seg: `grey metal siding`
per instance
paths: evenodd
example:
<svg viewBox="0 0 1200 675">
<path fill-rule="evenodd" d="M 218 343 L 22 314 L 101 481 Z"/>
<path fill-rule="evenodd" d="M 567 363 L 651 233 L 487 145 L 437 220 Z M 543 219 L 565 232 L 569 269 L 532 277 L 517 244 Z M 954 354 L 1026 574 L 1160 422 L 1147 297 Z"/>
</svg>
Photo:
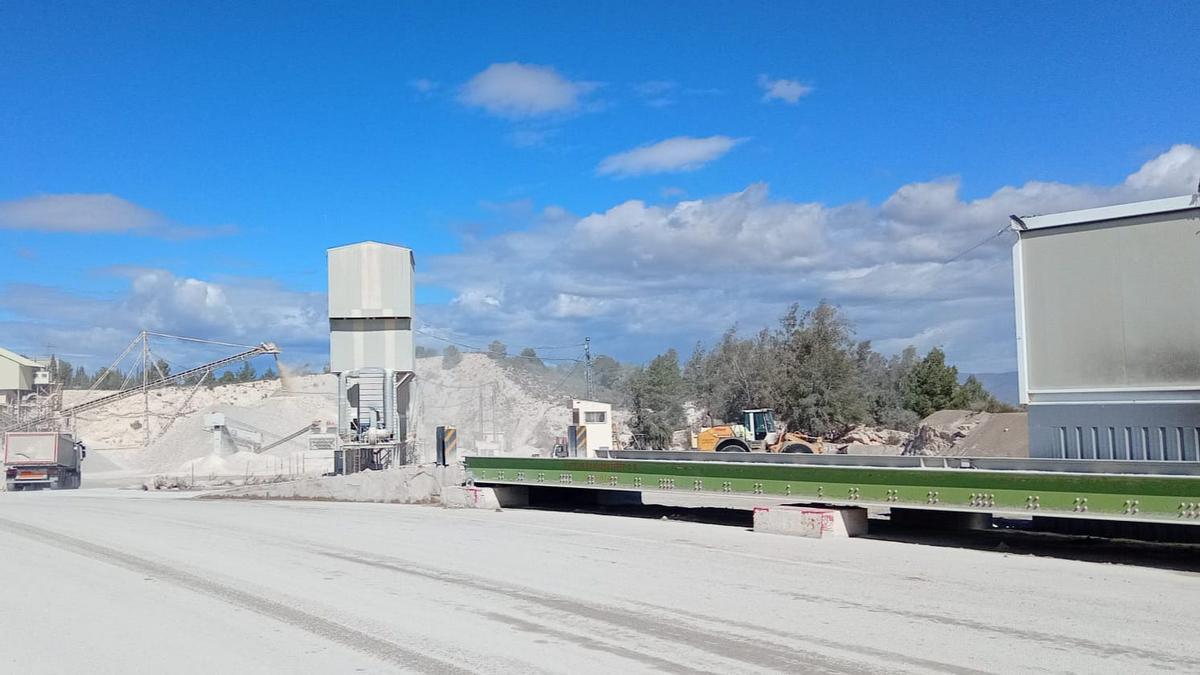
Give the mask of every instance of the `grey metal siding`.
<svg viewBox="0 0 1200 675">
<path fill-rule="evenodd" d="M 1027 386 L 1032 395 L 1041 390 L 1200 386 L 1200 235 L 1200 209 L 1026 232 L 1021 234 L 1025 344 L 1027 352 Z"/>
<path fill-rule="evenodd" d="M 1038 404 L 1029 406 L 1030 452 L 1031 457 L 1070 459 L 1101 459 L 1167 461 L 1200 461 L 1200 402 L 1174 402 L 1170 403 Z"/>
</svg>

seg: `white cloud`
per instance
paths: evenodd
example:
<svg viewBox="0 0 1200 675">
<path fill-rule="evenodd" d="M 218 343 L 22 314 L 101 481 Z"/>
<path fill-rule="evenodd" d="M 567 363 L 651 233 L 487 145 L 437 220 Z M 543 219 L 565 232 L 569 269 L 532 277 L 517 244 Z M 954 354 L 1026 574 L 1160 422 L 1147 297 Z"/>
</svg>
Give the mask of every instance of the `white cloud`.
<svg viewBox="0 0 1200 675">
<path fill-rule="evenodd" d="M 328 359 L 326 295 L 294 291 L 268 280 L 241 278 L 210 280 L 177 276 L 165 270 L 126 268 L 108 271 L 128 280 L 124 289 L 112 294 L 95 295 L 30 284 L 10 284 L 0 292 L 0 310 L 17 318 L 3 327 L 9 346 L 33 353 L 42 353 L 47 345 L 77 355 L 76 361 L 95 366 L 112 359 L 142 329 L 178 335 L 195 336 L 241 344 L 254 344 L 264 341 L 276 341 L 284 351 L 283 361 L 294 364 L 309 363 L 316 369 Z M 179 358 L 199 358 L 184 350 Z M 176 365 L 194 365 L 198 359 Z"/>
<path fill-rule="evenodd" d="M 757 82 L 764 92 L 762 100 L 766 102 L 773 100 L 780 100 L 790 104 L 795 104 L 803 97 L 813 92 L 813 87 L 792 79 L 771 79 L 766 75 L 759 75 Z"/>
<path fill-rule="evenodd" d="M 634 91 L 648 106 L 659 108 L 670 106 L 676 102 L 676 94 L 679 89 L 679 84 L 673 81 L 659 80 L 651 80 L 631 85 Z"/>
<path fill-rule="evenodd" d="M 726 154 L 744 140 L 721 135 L 702 138 L 681 136 L 642 146 L 610 156 L 601 161 L 596 172 L 601 175 L 627 176 L 696 170 Z"/>
<path fill-rule="evenodd" d="M 633 86 L 634 91 L 642 96 L 651 97 L 661 96 L 678 89 L 678 83 L 672 81 L 660 80 L 653 80 L 638 83 Z"/>
<path fill-rule="evenodd" d="M 423 307 L 424 318 L 477 342 L 498 338 L 513 344 L 566 340 L 592 335 L 596 350 L 641 355 L 673 346 L 686 350 L 698 339 L 712 340 L 732 324 L 751 332 L 773 323 L 792 301 L 810 307 L 823 298 L 841 305 L 856 324 L 860 338 L 873 340 L 880 349 L 896 351 L 911 343 L 923 350 L 940 343 L 966 371 L 997 372 L 1015 369 L 1009 232 L 949 262 L 1007 224 L 1007 215 L 1055 211 L 1190 193 L 1200 175 L 1200 148 L 1182 144 L 1153 159 L 1113 186 L 1089 186 L 1040 181 L 1004 187 L 981 199 L 963 200 L 956 178 L 900 186 L 882 205 L 855 203 L 836 205 L 770 199 L 766 185 L 754 185 L 732 194 L 657 206 L 634 200 L 586 216 L 537 221 L 528 229 L 470 242 L 463 253 L 427 259 L 427 280 L 461 294 L 457 305 Z"/>
<path fill-rule="evenodd" d="M 125 233 L 176 239 L 228 234 L 236 230 L 231 226 L 200 227 L 180 225 L 162 214 L 111 194 L 47 194 L 0 202 L 0 229 L 52 232 L 118 234 Z"/>
<path fill-rule="evenodd" d="M 410 87 L 414 89 L 418 94 L 425 95 L 431 94 L 440 86 L 438 82 L 425 78 L 419 78 L 408 81 Z"/>
<path fill-rule="evenodd" d="M 979 199 L 963 200 L 957 178 L 903 185 L 880 204 L 829 204 L 772 199 L 766 185 L 756 184 L 730 194 L 655 206 L 634 199 L 579 218 L 554 205 L 540 209 L 529 201 L 495 205 L 502 213 L 527 213 L 527 229 L 468 240 L 460 254 L 421 257 L 421 283 L 447 288 L 456 298 L 450 303 L 418 307 L 419 320 L 474 345 L 499 338 L 509 344 L 571 344 L 590 334 L 596 352 L 636 358 L 673 346 L 687 351 L 697 339 L 711 341 L 735 323 L 748 333 L 772 324 L 791 302 L 810 307 L 823 298 L 839 304 L 856 324 L 858 336 L 889 352 L 911 343 L 923 350 L 940 343 L 967 372 L 997 372 L 1015 369 L 1009 234 L 946 262 L 1004 226 L 1010 213 L 1026 215 L 1191 193 L 1200 174 L 1200 148 L 1180 144 L 1150 160 L 1114 185 L 1100 186 L 1038 181 L 1002 187 Z M 180 277 L 162 269 L 110 269 L 129 282 L 115 294 L 82 293 L 28 284 L 0 287 L 0 326 L 8 347 L 38 355 L 54 344 L 59 353 L 87 352 L 77 360 L 94 365 L 112 358 L 141 328 L 245 343 L 272 340 L 281 344 L 286 362 L 322 365 L 328 357 L 325 295 L 296 291 L 262 279 Z"/>
<path fill-rule="evenodd" d="M 461 89 L 458 100 L 467 105 L 480 108 L 493 115 L 513 119 L 545 116 L 549 114 L 571 112 L 579 108 L 582 97 L 597 88 L 596 83 L 571 81 L 565 78 L 552 67 L 512 62 L 493 64 L 471 78 Z"/>
</svg>

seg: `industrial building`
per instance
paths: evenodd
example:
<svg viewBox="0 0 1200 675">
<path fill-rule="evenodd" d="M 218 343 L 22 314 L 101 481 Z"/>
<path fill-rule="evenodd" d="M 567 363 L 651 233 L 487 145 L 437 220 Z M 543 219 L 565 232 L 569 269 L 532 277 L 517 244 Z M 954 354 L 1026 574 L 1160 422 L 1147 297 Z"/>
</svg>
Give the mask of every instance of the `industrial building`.
<svg viewBox="0 0 1200 675">
<path fill-rule="evenodd" d="M 50 372 L 44 364 L 11 351 L 0 347 L 0 403 L 7 406 L 14 405 L 28 394 L 38 392 L 50 385 Z"/>
<path fill-rule="evenodd" d="M 335 453 L 335 471 L 342 473 L 381 468 L 406 461 L 410 448 L 408 435 L 410 400 L 415 367 L 415 350 L 412 329 L 415 301 L 415 259 L 410 248 L 370 241 L 328 249 L 330 369 L 338 378 L 338 448 Z"/>
<path fill-rule="evenodd" d="M 1011 218 L 1018 235 L 1013 251 L 1020 402 L 1028 405 L 1031 456 L 1069 459 L 1200 460 L 1200 313 L 1195 306 L 1200 295 L 1200 194 L 1054 214 Z"/>
</svg>

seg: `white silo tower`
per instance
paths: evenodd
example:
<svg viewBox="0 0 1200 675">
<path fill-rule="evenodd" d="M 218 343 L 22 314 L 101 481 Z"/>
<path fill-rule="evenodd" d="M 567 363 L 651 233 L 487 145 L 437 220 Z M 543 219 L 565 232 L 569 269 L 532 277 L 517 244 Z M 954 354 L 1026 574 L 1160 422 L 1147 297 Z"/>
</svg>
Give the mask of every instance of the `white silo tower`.
<svg viewBox="0 0 1200 675">
<path fill-rule="evenodd" d="M 369 241 L 328 249 L 328 270 L 330 347 L 330 369 L 338 378 L 339 448 L 334 460 L 337 473 L 349 473 L 368 468 L 377 469 L 405 461 L 408 437 L 408 415 L 415 359 L 413 333 L 415 260 L 411 248 Z"/>
</svg>

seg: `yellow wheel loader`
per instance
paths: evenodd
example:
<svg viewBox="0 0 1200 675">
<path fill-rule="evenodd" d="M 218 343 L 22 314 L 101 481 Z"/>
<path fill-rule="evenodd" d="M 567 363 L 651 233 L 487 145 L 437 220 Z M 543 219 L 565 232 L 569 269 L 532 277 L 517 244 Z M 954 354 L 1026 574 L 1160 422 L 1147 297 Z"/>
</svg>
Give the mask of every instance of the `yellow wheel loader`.
<svg viewBox="0 0 1200 675">
<path fill-rule="evenodd" d="M 741 423 L 729 423 L 702 428 L 693 438 L 692 448 L 701 451 L 732 452 L 811 453 L 822 454 L 825 446 L 820 438 L 796 432 L 787 432 L 781 423 L 776 422 L 773 409 L 744 409 Z"/>
</svg>

